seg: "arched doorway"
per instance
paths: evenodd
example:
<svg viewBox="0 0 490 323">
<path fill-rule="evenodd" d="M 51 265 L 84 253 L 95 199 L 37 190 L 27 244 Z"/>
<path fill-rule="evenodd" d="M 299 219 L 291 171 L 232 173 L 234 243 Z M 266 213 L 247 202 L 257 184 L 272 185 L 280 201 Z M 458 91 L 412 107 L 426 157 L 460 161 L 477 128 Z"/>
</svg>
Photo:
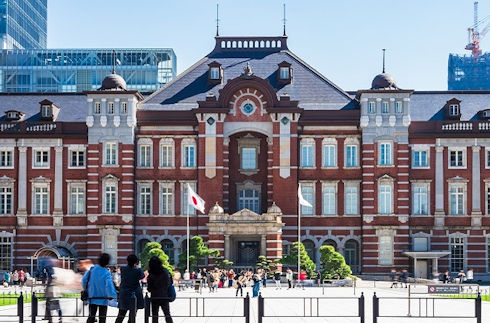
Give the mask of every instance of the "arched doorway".
<svg viewBox="0 0 490 323">
<path fill-rule="evenodd" d="M 351 240 L 346 241 L 344 251 L 344 256 L 346 263 L 350 266 L 353 273 L 357 273 L 360 271 L 359 260 L 359 243 L 356 241 L 351 239 Z"/>
<path fill-rule="evenodd" d="M 174 244 L 171 240 L 167 239 L 165 239 L 160 242 L 162 249 L 169 258 L 169 262 L 172 266 L 173 265 L 175 264 L 174 253 Z"/>
<path fill-rule="evenodd" d="M 148 242 L 150 242 L 150 240 L 146 239 L 142 239 L 138 241 L 137 248 L 138 255 L 142 252 Z"/>
<path fill-rule="evenodd" d="M 316 254 L 315 243 L 311 240 L 305 240 L 304 239 L 303 244 L 308 255 L 312 261 L 316 263 Z"/>
<path fill-rule="evenodd" d="M 68 249 L 62 246 L 45 246 L 36 251 L 32 257 L 30 257 L 31 261 L 31 275 L 35 274 L 35 272 L 41 270 L 42 272 L 42 267 L 48 265 L 46 264 L 52 263 L 49 259 L 53 259 L 57 260 L 56 265 L 57 266 L 64 269 L 72 269 L 76 268 L 77 257 Z"/>
</svg>

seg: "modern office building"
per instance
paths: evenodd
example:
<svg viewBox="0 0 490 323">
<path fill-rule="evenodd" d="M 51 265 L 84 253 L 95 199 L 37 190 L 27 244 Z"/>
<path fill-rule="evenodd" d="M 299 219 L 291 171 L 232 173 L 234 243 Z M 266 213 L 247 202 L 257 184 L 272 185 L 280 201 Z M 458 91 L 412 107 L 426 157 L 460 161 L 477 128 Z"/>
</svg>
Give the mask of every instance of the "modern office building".
<svg viewBox="0 0 490 323">
<path fill-rule="evenodd" d="M 47 0 L 0 0 L 0 49 L 23 49 L 46 48 L 47 44 Z"/>
<path fill-rule="evenodd" d="M 214 50 L 162 88 L 145 98 L 137 91 L 129 89 L 121 75 L 112 74 L 103 79 L 98 88 L 81 93 L 0 94 L 0 214 L 0 270 L 29 266 L 40 257 L 58 257 L 70 264 L 77 258 L 95 258 L 103 251 L 112 254 L 115 263 L 124 264 L 127 254 L 140 251 L 147 241 L 160 241 L 173 264 L 185 249 L 186 243 L 187 184 L 193 187 L 206 202 L 204 215 L 191 209 L 189 234 L 201 236 L 210 247 L 217 249 L 236 266 L 252 267 L 260 254 L 275 260 L 290 252 L 292 243 L 298 240 L 298 187 L 313 207 L 302 206 L 301 240 L 313 261 L 319 264 L 319 247 L 328 244 L 340 251 L 356 274 L 387 275 L 393 267 L 399 270 L 407 268 L 417 277 L 429 277 L 435 271 L 474 269 L 476 278 L 489 276 L 490 260 L 490 98 L 489 92 L 459 91 L 421 92 L 399 88 L 392 77 L 385 73 L 375 76 L 371 84 L 351 96 L 290 51 L 285 37 L 217 37 Z"/>
<path fill-rule="evenodd" d="M 110 74 L 115 63 L 117 73 L 124 77 L 128 89 L 144 92 L 153 92 L 169 82 L 176 74 L 176 57 L 173 49 L 158 49 L 20 49 L 0 51 L 0 92 L 77 92 L 93 90 L 97 89 L 106 75 Z"/>
</svg>

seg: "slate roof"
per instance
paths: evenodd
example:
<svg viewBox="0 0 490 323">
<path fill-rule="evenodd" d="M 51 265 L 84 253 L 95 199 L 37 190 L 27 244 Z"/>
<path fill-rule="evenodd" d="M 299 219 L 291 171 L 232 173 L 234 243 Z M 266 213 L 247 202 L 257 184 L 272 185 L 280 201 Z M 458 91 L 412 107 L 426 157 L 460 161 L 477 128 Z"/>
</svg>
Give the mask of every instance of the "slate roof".
<svg viewBox="0 0 490 323">
<path fill-rule="evenodd" d="M 87 98 L 85 94 L 81 93 L 4 93 L 0 93 L 0 121 L 5 121 L 5 112 L 9 110 L 16 110 L 24 113 L 25 115 L 22 121 L 27 121 L 32 122 L 39 121 L 40 109 L 40 102 L 45 99 L 52 101 L 60 110 L 58 115 L 55 121 L 72 122 L 85 122 L 87 114 Z"/>
<path fill-rule="evenodd" d="M 353 105 L 346 106 L 352 101 L 349 95 L 300 59 L 287 49 L 275 51 L 255 49 L 248 51 L 219 51 L 215 50 L 199 61 L 175 79 L 147 98 L 140 107 L 145 110 L 189 110 L 197 107 L 197 101 L 204 101 L 208 93 L 212 92 L 217 96 L 219 89 L 223 88 L 228 80 L 233 79 L 241 75 L 245 66 L 249 63 L 254 75 L 266 79 L 277 91 L 278 96 L 284 93 L 288 93 L 292 100 L 298 100 L 300 107 L 309 110 L 325 110 L 352 109 Z M 218 85 L 212 85 L 207 82 L 208 64 L 216 60 L 222 65 L 224 81 Z M 284 61 L 290 63 L 293 71 L 293 80 L 291 84 L 279 85 L 276 76 L 278 64 Z"/>
</svg>

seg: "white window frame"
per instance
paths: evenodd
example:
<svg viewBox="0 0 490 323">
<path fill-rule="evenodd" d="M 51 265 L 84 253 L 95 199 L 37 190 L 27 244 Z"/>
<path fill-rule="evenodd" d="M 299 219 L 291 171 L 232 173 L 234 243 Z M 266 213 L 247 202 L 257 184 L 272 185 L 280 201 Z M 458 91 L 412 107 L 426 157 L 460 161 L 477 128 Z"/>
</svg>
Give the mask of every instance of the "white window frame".
<svg viewBox="0 0 490 323">
<path fill-rule="evenodd" d="M 49 169 L 50 167 L 50 159 L 51 151 L 50 147 L 46 148 L 33 148 L 32 151 L 32 168 L 35 169 Z M 47 155 L 47 162 L 45 163 L 37 164 L 36 160 L 36 156 L 38 152 L 46 153 Z"/>
<path fill-rule="evenodd" d="M 374 101 L 368 101 L 367 108 L 368 115 L 369 114 L 375 114 L 376 112 L 376 102 Z"/>
<path fill-rule="evenodd" d="M 326 182 L 322 182 L 322 215 L 325 216 L 337 216 L 338 214 L 338 181 L 324 181 Z M 326 193 L 327 188 L 329 191 L 328 193 L 331 198 L 331 194 L 333 194 L 333 213 L 330 209 L 328 213 L 327 211 L 326 202 L 326 197 L 327 191 Z M 329 210 L 331 206 L 329 204 Z M 333 192 L 331 191 L 333 188 Z"/>
<path fill-rule="evenodd" d="M 449 147 L 448 150 L 448 168 L 451 169 L 465 169 L 467 164 L 467 148 L 465 147 Z M 451 166 L 451 153 L 454 152 L 462 152 L 462 161 L 463 165 L 461 166 Z"/>
<path fill-rule="evenodd" d="M 114 102 L 108 102 L 107 105 L 107 114 L 110 115 L 114 115 L 115 111 L 115 106 Z"/>
<path fill-rule="evenodd" d="M 463 216 L 467 215 L 467 185 L 466 181 L 460 180 L 453 180 L 450 179 L 448 184 L 448 197 L 447 201 L 448 205 L 448 214 L 452 216 Z M 462 190 L 462 192 L 456 192 L 457 195 L 462 194 L 462 213 L 454 213 L 451 207 L 452 201 L 452 196 L 451 191 L 453 188 Z M 459 203 L 456 204 L 459 205 Z"/>
<path fill-rule="evenodd" d="M 101 113 L 101 102 L 94 102 L 94 109 L 93 111 L 94 115 L 100 115 Z"/>
<path fill-rule="evenodd" d="M 171 181 L 171 182 L 167 181 L 163 181 L 159 183 L 159 214 L 162 215 L 170 216 L 175 214 L 175 192 L 176 194 L 175 186 L 175 182 Z M 163 204 L 164 199 L 163 198 L 164 190 L 166 196 L 169 196 L 168 203 L 170 206 L 168 209 L 168 211 L 164 211 Z M 181 214 L 185 214 L 186 208 L 183 213 Z M 193 209 L 191 206 L 189 209 L 191 212 L 191 208 Z M 170 193 L 167 191 L 171 189 Z"/>
<path fill-rule="evenodd" d="M 15 192 L 14 181 L 13 179 L 9 179 L 5 180 L 1 179 L 3 180 L 0 180 L 0 200 L 6 199 L 2 201 L 2 205 L 3 211 L 1 208 L 0 211 L 0 216 L 9 215 L 13 215 L 14 213 L 14 194 Z M 7 205 L 6 201 L 8 195 L 10 195 L 10 210 L 7 210 Z M 10 192 L 7 191 L 3 192 L 3 190 L 10 190 Z"/>
<path fill-rule="evenodd" d="M 378 179 L 378 195 L 377 193 L 378 201 L 378 214 L 383 215 L 393 215 L 394 213 L 394 179 L 388 176 L 384 176 Z M 387 187 L 389 188 L 390 198 L 389 205 L 390 209 L 386 212 L 387 210 L 382 209 L 382 205 L 381 201 L 383 200 L 382 195 L 383 194 L 387 192 L 382 192 L 382 187 Z"/>
<path fill-rule="evenodd" d="M 431 214 L 430 193 L 430 181 L 427 181 L 424 180 L 420 181 L 412 181 L 412 192 L 411 197 L 412 203 L 411 208 L 412 212 L 411 212 L 413 216 L 427 216 Z M 425 194 L 424 192 L 426 203 L 426 213 L 415 213 L 415 207 L 416 199 L 415 195 L 417 194 L 422 195 L 420 194 L 424 194 L 416 191 L 421 188 L 426 190 Z"/>
<path fill-rule="evenodd" d="M 240 150 L 240 169 L 247 171 L 251 171 L 259 169 L 258 168 L 258 155 L 257 151 L 258 151 L 257 147 L 253 147 L 249 146 L 250 147 L 241 147 Z M 246 150 L 252 150 L 254 151 L 253 156 L 253 162 L 255 167 L 251 168 L 249 167 L 245 168 L 244 165 L 245 165 L 244 160 L 245 162 L 244 158 L 246 154 L 243 152 Z"/>
<path fill-rule="evenodd" d="M 452 116 L 458 116 L 460 114 L 459 109 L 460 111 L 460 107 L 459 104 L 450 104 L 449 107 L 449 115 Z"/>
<path fill-rule="evenodd" d="M 391 235 L 379 235 L 378 238 L 378 265 L 381 266 L 389 266 L 393 265 L 394 261 L 394 237 Z M 386 254 L 390 256 L 386 258 L 382 257 L 383 247 L 388 247 L 386 251 Z"/>
<path fill-rule="evenodd" d="M 118 181 L 116 178 L 112 177 L 111 178 L 105 179 L 103 182 L 103 192 L 102 196 L 103 198 L 103 202 L 102 213 L 105 214 L 117 214 L 118 212 Z M 107 188 L 110 187 L 115 187 L 114 194 L 115 203 L 114 204 L 114 210 L 109 210 L 107 207 L 107 194 L 108 196 Z"/>
<path fill-rule="evenodd" d="M 153 143 L 151 138 L 140 138 L 138 141 L 138 157 L 137 155 L 138 161 L 138 168 L 151 168 L 153 165 Z M 148 148 L 148 155 L 145 155 L 142 150 L 143 150 L 143 146 L 144 147 Z"/>
<path fill-rule="evenodd" d="M 305 206 L 301 205 L 301 216 L 315 216 L 316 214 L 316 182 L 306 181 L 305 182 L 301 181 L 300 183 L 301 187 L 301 192 L 305 200 L 309 201 L 312 206 L 312 208 Z M 303 188 L 312 188 L 312 198 L 313 199 L 309 200 L 308 195 L 304 192 Z"/>
<path fill-rule="evenodd" d="M 290 79 L 290 67 L 286 67 L 282 66 L 281 68 L 280 66 L 280 79 L 282 80 L 286 80 Z"/>
<path fill-rule="evenodd" d="M 50 213 L 50 183 L 46 181 L 47 182 L 33 182 L 32 185 L 32 206 L 31 213 L 34 215 L 49 215 Z M 47 194 L 46 205 L 46 212 L 43 212 L 44 206 L 45 205 L 41 203 L 41 207 L 39 211 L 40 212 L 36 212 L 36 189 L 39 189 L 38 188 L 42 189 L 46 189 L 46 192 L 41 192 Z M 42 203 L 42 199 L 41 197 L 41 201 Z"/>
<path fill-rule="evenodd" d="M 5 154 L 5 158 L 10 161 L 10 165 L 1 165 L 0 163 L 0 168 L 3 169 L 13 169 L 14 167 L 15 162 L 14 161 L 14 149 L 13 147 L 11 148 L 0 148 L 0 159 L 0 161 L 3 156 L 1 156 L 1 155 Z M 6 157 L 10 154 L 10 158 Z"/>
<path fill-rule="evenodd" d="M 450 254 L 449 255 L 449 270 L 452 274 L 460 271 L 454 271 L 452 270 L 453 262 L 452 251 L 453 245 L 462 245 L 463 247 L 463 253 L 462 257 L 463 263 L 463 268 L 460 269 L 466 270 L 467 268 L 467 237 L 461 234 L 454 234 L 449 236 L 449 243 L 448 245 Z M 453 242 L 453 239 L 462 239 L 462 243 L 460 242 Z"/>
<path fill-rule="evenodd" d="M 181 153 L 181 168 L 188 169 L 193 169 L 197 167 L 197 147 L 196 142 L 194 138 L 184 138 L 182 141 L 181 148 L 182 146 Z M 193 147 L 193 163 L 191 166 L 189 163 L 190 158 L 186 158 L 186 149 L 192 147 Z"/>
<path fill-rule="evenodd" d="M 43 105 L 41 108 L 41 116 L 44 118 L 49 118 L 53 116 L 52 107 L 53 106 L 47 105 Z"/>
<path fill-rule="evenodd" d="M 484 180 L 485 186 L 484 184 L 485 193 L 484 191 L 485 207 L 485 213 L 486 215 L 490 215 L 490 206 L 489 208 L 490 202 L 490 180 Z"/>
<path fill-rule="evenodd" d="M 73 215 L 82 215 L 86 214 L 86 203 L 87 199 L 86 190 L 86 186 L 84 182 L 69 182 L 68 185 L 67 189 L 68 189 L 67 193 L 68 197 L 67 213 Z M 82 206 L 83 211 L 81 212 L 77 212 L 72 209 L 72 204 L 73 200 L 72 191 L 73 188 L 81 189 L 83 194 L 83 208 Z M 77 204 L 77 210 L 79 207 L 78 202 Z"/>
<path fill-rule="evenodd" d="M 215 66 L 210 68 L 210 79 L 213 80 L 219 80 L 221 77 L 221 68 Z"/>
<path fill-rule="evenodd" d="M 103 144 L 103 166 L 114 167 L 118 167 L 118 148 L 119 146 L 117 141 L 105 141 Z M 114 163 L 111 163 L 112 159 L 112 157 L 110 161 L 108 158 L 107 151 L 108 145 L 114 146 L 115 155 L 114 158 Z"/>
<path fill-rule="evenodd" d="M 381 106 L 381 113 L 385 115 L 390 113 L 390 111 L 389 102 L 387 101 L 382 101 Z"/>
<path fill-rule="evenodd" d="M 344 185 L 344 215 L 348 216 L 359 215 L 360 213 L 360 182 L 358 181 L 343 181 Z M 350 189 L 354 188 L 356 192 L 355 193 L 355 212 L 347 212 L 347 210 L 351 208 L 349 207 L 348 206 L 348 200 L 347 196 L 348 192 L 348 189 Z"/>
<path fill-rule="evenodd" d="M 322 168 L 337 168 L 338 163 L 337 162 L 338 153 L 337 146 L 337 142 L 336 138 L 324 138 L 322 142 Z M 333 147 L 333 164 L 334 165 L 327 165 L 327 161 L 332 157 L 331 155 L 332 153 L 331 151 Z M 330 151 L 326 154 L 326 148 L 328 147 Z"/>
<path fill-rule="evenodd" d="M 300 168 L 315 168 L 316 152 L 315 146 L 316 147 L 314 138 L 303 138 L 301 139 L 300 148 Z M 305 157 L 305 155 L 303 151 L 303 147 L 311 147 L 311 156 L 309 157 Z M 304 163 L 305 159 L 305 158 L 308 163 Z"/>
<path fill-rule="evenodd" d="M 485 169 L 490 169 L 490 148 L 486 147 L 488 148 L 485 148 Z"/>
<path fill-rule="evenodd" d="M 402 101 L 397 100 L 396 102 L 395 100 L 395 113 L 398 114 L 402 114 L 403 112 L 403 105 Z"/>
<path fill-rule="evenodd" d="M 71 169 L 85 169 L 86 167 L 87 156 L 86 149 L 84 146 L 69 146 L 68 149 L 68 159 L 69 157 L 68 164 L 68 168 Z M 83 165 L 77 165 L 73 166 L 72 163 L 73 158 L 73 153 L 76 153 L 77 157 L 77 164 L 79 160 L 79 153 L 82 152 L 83 154 Z"/>
<path fill-rule="evenodd" d="M 189 215 L 194 215 L 196 214 L 196 210 L 192 206 L 188 205 L 187 196 L 187 184 L 189 184 L 193 190 L 197 193 L 197 182 L 195 181 L 181 181 L 181 190 L 180 194 L 181 198 L 181 215 L 186 215 L 187 213 L 187 206 L 189 211 Z"/>
<path fill-rule="evenodd" d="M 354 137 L 347 137 L 344 141 L 344 167 L 346 168 L 350 168 L 354 169 L 356 168 L 360 168 L 360 147 L 358 138 Z M 353 147 L 351 146 L 355 146 L 355 165 L 348 165 L 348 147 Z"/>
<path fill-rule="evenodd" d="M 123 101 L 119 104 L 121 104 L 120 109 L 120 114 L 123 115 L 127 115 L 128 113 L 128 102 L 124 101 Z"/>
<path fill-rule="evenodd" d="M 9 252 L 5 255 L 2 253 L 0 253 L 0 264 L 3 262 L 4 263 L 8 264 L 8 266 L 4 268 L 0 267 L 0 271 L 6 270 L 11 271 L 13 270 L 14 240 L 14 234 L 9 232 L 4 231 L 0 231 L 0 250 L 6 250 L 3 248 L 4 244 L 8 248 Z"/>
<path fill-rule="evenodd" d="M 166 169 L 175 168 L 175 144 L 173 139 L 171 138 L 163 138 L 160 140 L 159 147 L 159 168 Z M 164 148 L 166 149 L 170 149 L 170 154 L 168 154 L 170 159 L 168 160 L 169 164 L 168 165 L 164 165 L 163 161 L 163 152 Z"/>
<path fill-rule="evenodd" d="M 393 166 L 394 146 L 393 141 L 388 141 L 384 140 L 378 142 L 378 166 L 385 167 L 389 167 Z M 383 160 L 382 155 L 382 145 L 386 145 L 390 147 L 389 155 L 385 153 L 385 159 L 385 163 L 382 163 Z M 389 157 L 389 162 L 386 162 L 387 158 L 386 157 Z"/>
<path fill-rule="evenodd" d="M 418 148 L 413 148 L 412 151 L 412 168 L 415 169 L 426 169 L 430 168 L 430 149 Z M 420 163 L 421 159 L 421 153 L 424 152 L 426 153 L 426 165 L 422 166 L 417 166 L 416 163 L 417 157 L 416 159 L 416 154 L 419 153 L 419 157 L 418 158 Z"/>
<path fill-rule="evenodd" d="M 153 213 L 153 187 L 152 182 L 142 182 L 137 184 L 138 193 L 137 200 L 138 198 L 137 213 L 139 215 L 152 215 Z M 145 189 L 145 190 L 149 189 L 149 192 L 144 193 L 145 195 L 149 195 L 149 206 L 148 204 L 149 209 L 147 210 L 143 210 L 143 200 L 142 196 L 143 194 L 142 190 Z"/>
<path fill-rule="evenodd" d="M 253 212 L 255 212 L 259 214 L 261 213 L 261 205 L 262 207 L 261 198 L 261 192 L 260 185 L 256 185 L 255 187 L 246 187 L 246 185 L 242 186 L 237 189 L 237 209 L 241 210 L 242 209 L 246 208 Z M 254 195 L 257 194 L 257 196 L 248 197 L 246 196 L 241 196 L 242 193 L 246 193 L 247 191 L 251 191 Z M 256 204 L 257 208 L 258 209 L 254 209 L 254 206 L 250 206 L 250 204 Z M 246 203 L 245 201 L 252 202 L 250 203 Z M 248 206 L 245 204 L 249 204 L 250 207 L 246 207 Z"/>
</svg>

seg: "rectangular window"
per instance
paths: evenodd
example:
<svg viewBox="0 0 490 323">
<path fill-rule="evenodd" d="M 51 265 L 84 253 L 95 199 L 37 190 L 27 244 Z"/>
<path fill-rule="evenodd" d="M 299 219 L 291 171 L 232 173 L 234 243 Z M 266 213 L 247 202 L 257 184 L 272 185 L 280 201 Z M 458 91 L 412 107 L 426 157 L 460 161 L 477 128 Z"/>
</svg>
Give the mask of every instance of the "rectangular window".
<svg viewBox="0 0 490 323">
<path fill-rule="evenodd" d="M 357 167 L 358 165 L 357 160 L 358 162 L 357 151 L 357 145 L 347 145 L 346 148 L 346 167 Z"/>
<path fill-rule="evenodd" d="M 114 114 L 114 102 L 109 102 L 108 105 L 107 110 L 107 114 L 111 114 L 110 115 Z"/>
<path fill-rule="evenodd" d="M 85 212 L 85 190 L 83 186 L 84 185 L 70 185 L 70 214 L 84 214 Z"/>
<path fill-rule="evenodd" d="M 168 185 L 164 186 L 162 184 L 161 191 L 161 207 L 160 214 L 169 215 L 173 214 L 173 184 L 172 185 L 172 186 Z M 187 201 L 186 199 L 184 205 L 187 205 Z"/>
<path fill-rule="evenodd" d="M 261 213 L 260 206 L 260 191 L 252 189 L 244 189 L 239 191 L 239 194 L 238 209 L 241 210 L 245 208 L 250 210 L 256 213 Z"/>
<path fill-rule="evenodd" d="M 486 190 L 487 198 L 487 213 L 485 214 L 490 215 L 490 186 L 487 186 Z"/>
<path fill-rule="evenodd" d="M 104 213 L 107 213 L 111 214 L 116 213 L 117 194 L 117 190 L 116 183 L 107 183 L 105 186 L 105 202 Z"/>
<path fill-rule="evenodd" d="M 335 215 L 336 213 L 336 196 L 335 187 L 330 185 L 325 185 L 323 188 L 323 214 L 326 215 Z"/>
<path fill-rule="evenodd" d="M 460 270 L 464 270 L 464 261 L 465 255 L 464 251 L 465 245 L 465 241 L 464 237 L 453 237 L 451 238 L 450 239 L 450 270 L 452 272 L 459 272 Z"/>
<path fill-rule="evenodd" d="M 389 112 L 389 103 L 387 102 L 382 102 L 382 114 L 388 114 Z"/>
<path fill-rule="evenodd" d="M 451 150 L 449 151 L 450 167 L 464 167 L 465 165 L 464 150 Z"/>
<path fill-rule="evenodd" d="M 12 214 L 12 188 L 10 187 L 0 187 L 0 214 L 6 215 L 7 214 Z"/>
<path fill-rule="evenodd" d="M 323 145 L 323 167 L 335 167 L 336 165 L 336 146 L 334 145 Z"/>
<path fill-rule="evenodd" d="M 415 150 L 417 151 L 413 151 L 413 164 L 412 162 L 413 168 L 426 167 L 428 166 L 428 162 L 427 157 L 428 152 L 424 150 Z"/>
<path fill-rule="evenodd" d="M 48 202 L 49 196 L 48 187 L 46 186 L 36 186 L 34 190 L 34 214 L 48 214 Z"/>
<path fill-rule="evenodd" d="M 388 142 L 383 142 L 379 143 L 379 165 L 383 166 L 387 166 L 392 165 L 392 143 Z"/>
<path fill-rule="evenodd" d="M 379 185 L 379 197 L 378 204 L 379 213 L 382 214 L 391 214 L 392 212 L 392 192 L 391 185 L 381 184 L 383 185 Z"/>
<path fill-rule="evenodd" d="M 105 145 L 105 165 L 117 165 L 117 143 L 115 142 L 106 142 Z"/>
<path fill-rule="evenodd" d="M 51 117 L 52 116 L 51 107 L 49 106 L 43 106 L 42 109 L 42 117 L 47 118 Z"/>
<path fill-rule="evenodd" d="M 220 68 L 218 67 L 211 67 L 210 72 L 210 79 L 215 80 L 219 80 L 220 78 Z"/>
<path fill-rule="evenodd" d="M 488 237 L 487 240 L 487 272 L 490 272 L 490 237 Z"/>
<path fill-rule="evenodd" d="M 147 145 L 145 144 L 139 146 L 139 166 L 142 167 L 151 167 L 151 145 Z"/>
<path fill-rule="evenodd" d="M 459 115 L 459 105 L 454 105 L 454 104 L 449 106 L 449 113 L 451 116 L 455 116 Z"/>
<path fill-rule="evenodd" d="M 85 151 L 83 150 L 69 150 L 70 156 L 70 167 L 84 167 L 85 165 Z"/>
<path fill-rule="evenodd" d="M 424 186 L 418 185 L 413 187 L 413 214 L 418 215 L 427 215 L 428 213 L 428 191 L 427 186 Z"/>
<path fill-rule="evenodd" d="M 314 167 L 314 146 L 311 144 L 302 144 L 301 147 L 301 167 Z"/>
<path fill-rule="evenodd" d="M 395 104 L 395 111 L 398 115 L 399 114 L 403 113 L 402 102 L 400 101 L 396 101 Z"/>
<path fill-rule="evenodd" d="M 183 215 L 187 214 L 187 212 L 192 215 L 196 214 L 196 211 L 192 205 L 189 205 L 188 200 L 187 183 L 182 183 L 181 190 L 182 194 L 181 207 L 181 214 Z M 196 192 L 196 184 L 194 181 L 193 183 L 189 183 L 192 189 Z"/>
<path fill-rule="evenodd" d="M 125 115 L 126 115 L 128 111 L 127 108 L 128 104 L 127 106 L 127 102 L 121 102 L 120 114 Z"/>
<path fill-rule="evenodd" d="M 0 167 L 4 168 L 13 167 L 13 151 L 11 150 L 3 150 L 1 151 L 0 152 Z"/>
<path fill-rule="evenodd" d="M 486 167 L 489 168 L 490 168 L 490 149 L 487 149 L 486 152 Z"/>
<path fill-rule="evenodd" d="M 151 187 L 147 186 L 142 186 L 140 187 L 139 196 L 139 214 L 147 215 L 151 214 Z"/>
<path fill-rule="evenodd" d="M 310 184 L 304 183 L 302 184 L 301 185 L 301 190 L 303 198 L 310 203 L 313 207 L 312 207 L 301 205 L 301 214 L 304 215 L 313 215 L 314 213 L 314 189 L 313 184 Z"/>
<path fill-rule="evenodd" d="M 379 247 L 378 245 L 379 251 L 379 257 L 378 261 L 379 265 L 389 265 L 393 264 L 393 238 L 390 236 L 380 236 L 379 238 L 378 236 Z"/>
<path fill-rule="evenodd" d="M 284 79 L 288 79 L 290 78 L 289 67 L 281 67 L 280 70 L 280 78 L 284 80 Z"/>
<path fill-rule="evenodd" d="M 8 236 L 4 236 L 0 237 L 0 270 L 5 271 L 9 271 L 13 268 L 11 268 L 12 254 L 12 246 L 13 244 L 12 237 Z"/>
<path fill-rule="evenodd" d="M 49 167 L 49 150 L 35 150 L 34 153 L 34 167 Z"/>
<path fill-rule="evenodd" d="M 184 162 L 183 166 L 186 167 L 195 167 L 195 146 L 193 145 L 185 145 L 184 148 Z"/>
<path fill-rule="evenodd" d="M 414 237 L 413 240 L 413 251 L 418 252 L 425 252 L 429 251 L 428 244 L 428 238 L 426 237 Z"/>
<path fill-rule="evenodd" d="M 376 113 L 376 106 L 374 101 L 369 101 L 368 104 L 368 113 L 372 114 Z"/>
<path fill-rule="evenodd" d="M 242 148 L 241 151 L 241 159 L 242 163 L 241 168 L 245 170 L 252 170 L 257 169 L 256 160 L 256 148 Z"/>
<path fill-rule="evenodd" d="M 347 215 L 354 215 L 358 214 L 358 191 L 357 187 L 353 186 L 346 186 L 345 189 L 345 208 L 344 213 Z"/>
<path fill-rule="evenodd" d="M 161 145 L 160 147 L 161 153 L 160 166 L 163 167 L 173 167 L 173 146 L 171 145 Z"/>
<path fill-rule="evenodd" d="M 94 114 L 98 115 L 99 114 L 101 113 L 101 103 L 99 102 L 95 102 L 94 105 Z"/>
<path fill-rule="evenodd" d="M 450 202 L 450 214 L 453 215 L 463 215 L 464 213 L 464 199 L 465 201 L 464 192 L 464 186 L 460 185 L 451 185 L 450 188 L 450 198 L 449 196 Z"/>
</svg>

